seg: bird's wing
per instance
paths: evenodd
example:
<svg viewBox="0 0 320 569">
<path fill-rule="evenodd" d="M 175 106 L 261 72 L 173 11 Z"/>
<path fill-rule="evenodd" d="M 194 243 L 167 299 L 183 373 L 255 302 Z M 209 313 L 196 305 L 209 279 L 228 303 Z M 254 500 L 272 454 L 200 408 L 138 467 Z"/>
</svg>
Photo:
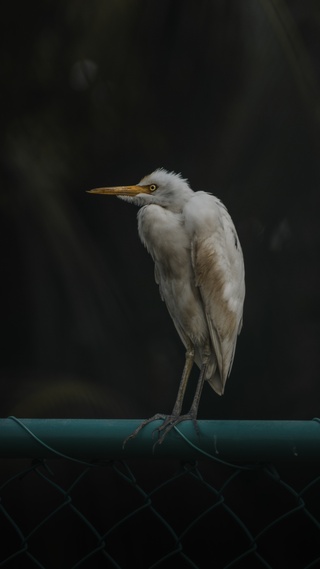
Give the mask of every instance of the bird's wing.
<svg viewBox="0 0 320 569">
<path fill-rule="evenodd" d="M 238 335 L 241 329 L 244 297 L 245 293 L 243 257 L 238 237 L 232 221 L 226 209 L 218 199 L 204 192 L 197 192 L 185 207 L 185 225 L 191 241 L 191 253 L 196 285 L 199 289 L 204 307 L 211 340 L 217 361 L 219 372 L 207 378 L 212 387 L 219 393 L 223 393 L 225 382 L 231 370 Z"/>
<path fill-rule="evenodd" d="M 155 260 L 154 271 L 154 275 L 156 284 L 159 286 L 159 290 L 160 296 L 162 301 L 164 301 L 164 298 L 162 290 L 161 283 L 160 273 L 157 262 Z"/>
</svg>

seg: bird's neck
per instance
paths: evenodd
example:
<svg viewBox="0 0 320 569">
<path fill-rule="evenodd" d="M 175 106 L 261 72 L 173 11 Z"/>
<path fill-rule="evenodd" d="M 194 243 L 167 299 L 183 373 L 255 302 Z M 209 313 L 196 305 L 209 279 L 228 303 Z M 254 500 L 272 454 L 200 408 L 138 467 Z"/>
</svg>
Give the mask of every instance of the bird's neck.
<svg viewBox="0 0 320 569">
<path fill-rule="evenodd" d="M 194 194 L 193 190 L 187 187 L 182 191 L 177 194 L 173 192 L 168 192 L 158 197 L 154 195 L 154 199 L 153 203 L 162 207 L 174 213 L 181 214 L 186 204 Z"/>
</svg>

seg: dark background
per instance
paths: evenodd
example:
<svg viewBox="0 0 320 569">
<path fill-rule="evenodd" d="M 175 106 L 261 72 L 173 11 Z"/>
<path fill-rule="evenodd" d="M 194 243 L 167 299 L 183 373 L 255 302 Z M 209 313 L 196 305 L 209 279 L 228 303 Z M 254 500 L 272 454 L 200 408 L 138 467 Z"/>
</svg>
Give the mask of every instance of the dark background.
<svg viewBox="0 0 320 569">
<path fill-rule="evenodd" d="M 169 412 L 173 405 L 184 360 L 184 350 L 154 283 L 152 261 L 138 239 L 135 208 L 114 198 L 86 195 L 85 190 L 100 185 L 133 184 L 159 166 L 182 173 L 194 188 L 211 191 L 223 200 L 236 224 L 245 257 L 247 290 L 243 331 L 239 339 L 234 366 L 222 399 L 206 386 L 200 406 L 199 418 L 306 419 L 319 415 L 319 347 L 320 325 L 319 297 L 320 67 L 320 10 L 318 1 L 223 0 L 209 1 L 182 0 L 42 1 L 5 3 L 1 20 L 1 222 L 1 414 L 36 417 L 147 417 L 158 411 Z"/>
</svg>

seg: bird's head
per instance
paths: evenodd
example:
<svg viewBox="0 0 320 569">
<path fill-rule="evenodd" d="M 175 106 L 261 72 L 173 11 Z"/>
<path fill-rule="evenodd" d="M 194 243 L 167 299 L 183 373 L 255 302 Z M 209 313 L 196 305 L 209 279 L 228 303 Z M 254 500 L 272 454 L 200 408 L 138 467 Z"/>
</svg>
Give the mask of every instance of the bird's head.
<svg viewBox="0 0 320 569">
<path fill-rule="evenodd" d="M 110 187 L 103 187 L 89 190 L 90 193 L 110 195 L 114 195 L 139 206 L 154 204 L 162 206 L 174 211 L 180 211 L 185 203 L 193 192 L 189 186 L 187 180 L 182 178 L 180 174 L 169 172 L 162 168 L 156 170 L 151 174 L 144 177 L 137 185 Z"/>
</svg>

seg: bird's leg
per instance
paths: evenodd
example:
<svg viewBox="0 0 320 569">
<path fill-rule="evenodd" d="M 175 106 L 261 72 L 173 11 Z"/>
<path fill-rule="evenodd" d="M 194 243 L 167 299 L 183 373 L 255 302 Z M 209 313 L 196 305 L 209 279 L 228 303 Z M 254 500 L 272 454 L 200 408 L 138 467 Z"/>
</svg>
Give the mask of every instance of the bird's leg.
<svg viewBox="0 0 320 569">
<path fill-rule="evenodd" d="M 184 397 L 188 381 L 194 361 L 194 348 L 191 343 L 186 352 L 185 359 L 185 363 L 180 383 L 176 400 L 171 416 L 176 417 L 180 415 L 181 413 Z"/>
<path fill-rule="evenodd" d="M 161 444 L 168 432 L 174 427 L 181 422 L 187 420 L 192 420 L 194 424 L 196 431 L 198 432 L 197 422 L 196 421 L 200 399 L 205 379 L 206 371 L 209 358 L 209 351 L 203 354 L 202 365 L 194 397 L 189 411 L 187 414 L 181 415 L 182 400 L 179 413 L 175 415 L 168 416 L 162 425 L 157 429 L 161 433 L 157 442 Z"/>
<path fill-rule="evenodd" d="M 188 414 L 195 423 L 196 419 L 200 400 L 204 384 L 206 371 L 207 367 L 207 360 L 204 364 L 203 362 L 201 369 L 196 389 L 192 404 Z"/>
<path fill-rule="evenodd" d="M 148 419 L 146 419 L 123 441 L 123 448 L 129 439 L 135 438 L 142 429 L 148 424 L 156 420 L 163 419 L 164 421 L 162 425 L 155 430 L 161 431 L 169 425 L 173 425 L 181 413 L 183 401 L 188 381 L 194 361 L 194 346 L 190 343 L 187 348 L 185 359 L 185 363 L 181 379 L 175 404 L 171 415 L 167 415 L 158 413 Z M 158 442 L 162 442 L 165 435 L 165 431 L 161 437 Z"/>
<path fill-rule="evenodd" d="M 159 432 L 160 436 L 157 442 L 161 443 L 167 433 L 178 421 L 181 414 L 183 402 L 188 381 L 194 361 L 194 346 L 190 343 L 187 348 L 185 359 L 185 363 L 182 375 L 179 386 L 177 397 L 171 415 L 164 416 L 164 421 L 162 425 L 156 429 Z"/>
</svg>

